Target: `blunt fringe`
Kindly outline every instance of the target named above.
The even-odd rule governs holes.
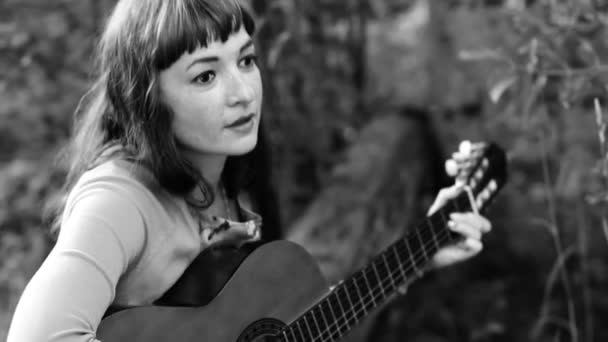
[[[171,193],[184,196],[198,186],[203,195],[203,201],[192,204],[202,208],[208,207],[213,201],[214,195],[210,185],[180,153],[171,129],[172,113],[160,100],[157,74],[170,66],[186,52],[192,52],[200,46],[205,47],[211,42],[219,40],[223,42],[243,27],[252,36],[255,30],[254,20],[247,7],[238,0],[120,0],[109,17],[97,48],[95,81],[76,109],[72,139],[58,158],[66,164],[68,173],[60,197],[47,206],[46,219],[51,222],[51,233],[57,234],[68,193],[84,172],[112,158],[126,159],[149,169],[162,187]],[[258,153],[257,148],[245,155],[228,158],[222,177],[231,198],[252,178],[249,174],[251,161]]]

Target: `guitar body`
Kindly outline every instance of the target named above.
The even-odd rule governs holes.
[[[97,332],[97,338],[102,341],[115,342],[127,341],[132,342],[144,341],[173,342],[185,341],[232,342],[266,341],[286,324],[294,320],[320,299],[329,293],[329,288],[315,260],[301,246],[288,241],[282,240],[267,243],[257,248],[241,263],[222,289],[210,303],[201,307],[163,306],[142,306],[117,312],[102,320]]]

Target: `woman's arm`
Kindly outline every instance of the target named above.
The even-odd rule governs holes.
[[[47,258],[30,281],[23,293],[15,311],[8,335],[8,342],[30,342],[55,341],[59,342],[96,341],[95,334],[98,325],[105,311],[114,299],[116,285],[120,276],[141,251],[145,240],[145,229],[144,222],[135,204],[120,193],[106,188],[88,190],[78,196],[69,216],[63,223],[57,243]]]

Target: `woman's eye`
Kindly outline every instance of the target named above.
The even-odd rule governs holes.
[[[216,76],[214,71],[207,71],[198,75],[193,81],[193,82],[201,84],[207,84],[212,82],[215,78],[215,76]]]
[[[250,67],[254,66],[257,62],[257,56],[253,54],[250,54],[241,59],[241,62],[242,66],[246,67]]]

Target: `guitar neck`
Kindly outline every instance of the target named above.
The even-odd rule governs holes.
[[[286,341],[335,341],[344,335],[375,308],[384,303],[397,292],[399,287],[408,284],[421,277],[431,258],[440,248],[461,237],[447,228],[450,213],[471,210],[465,192],[440,209],[383,251],[377,256],[365,267],[338,284],[329,294],[298,318],[282,330],[282,338]]]

